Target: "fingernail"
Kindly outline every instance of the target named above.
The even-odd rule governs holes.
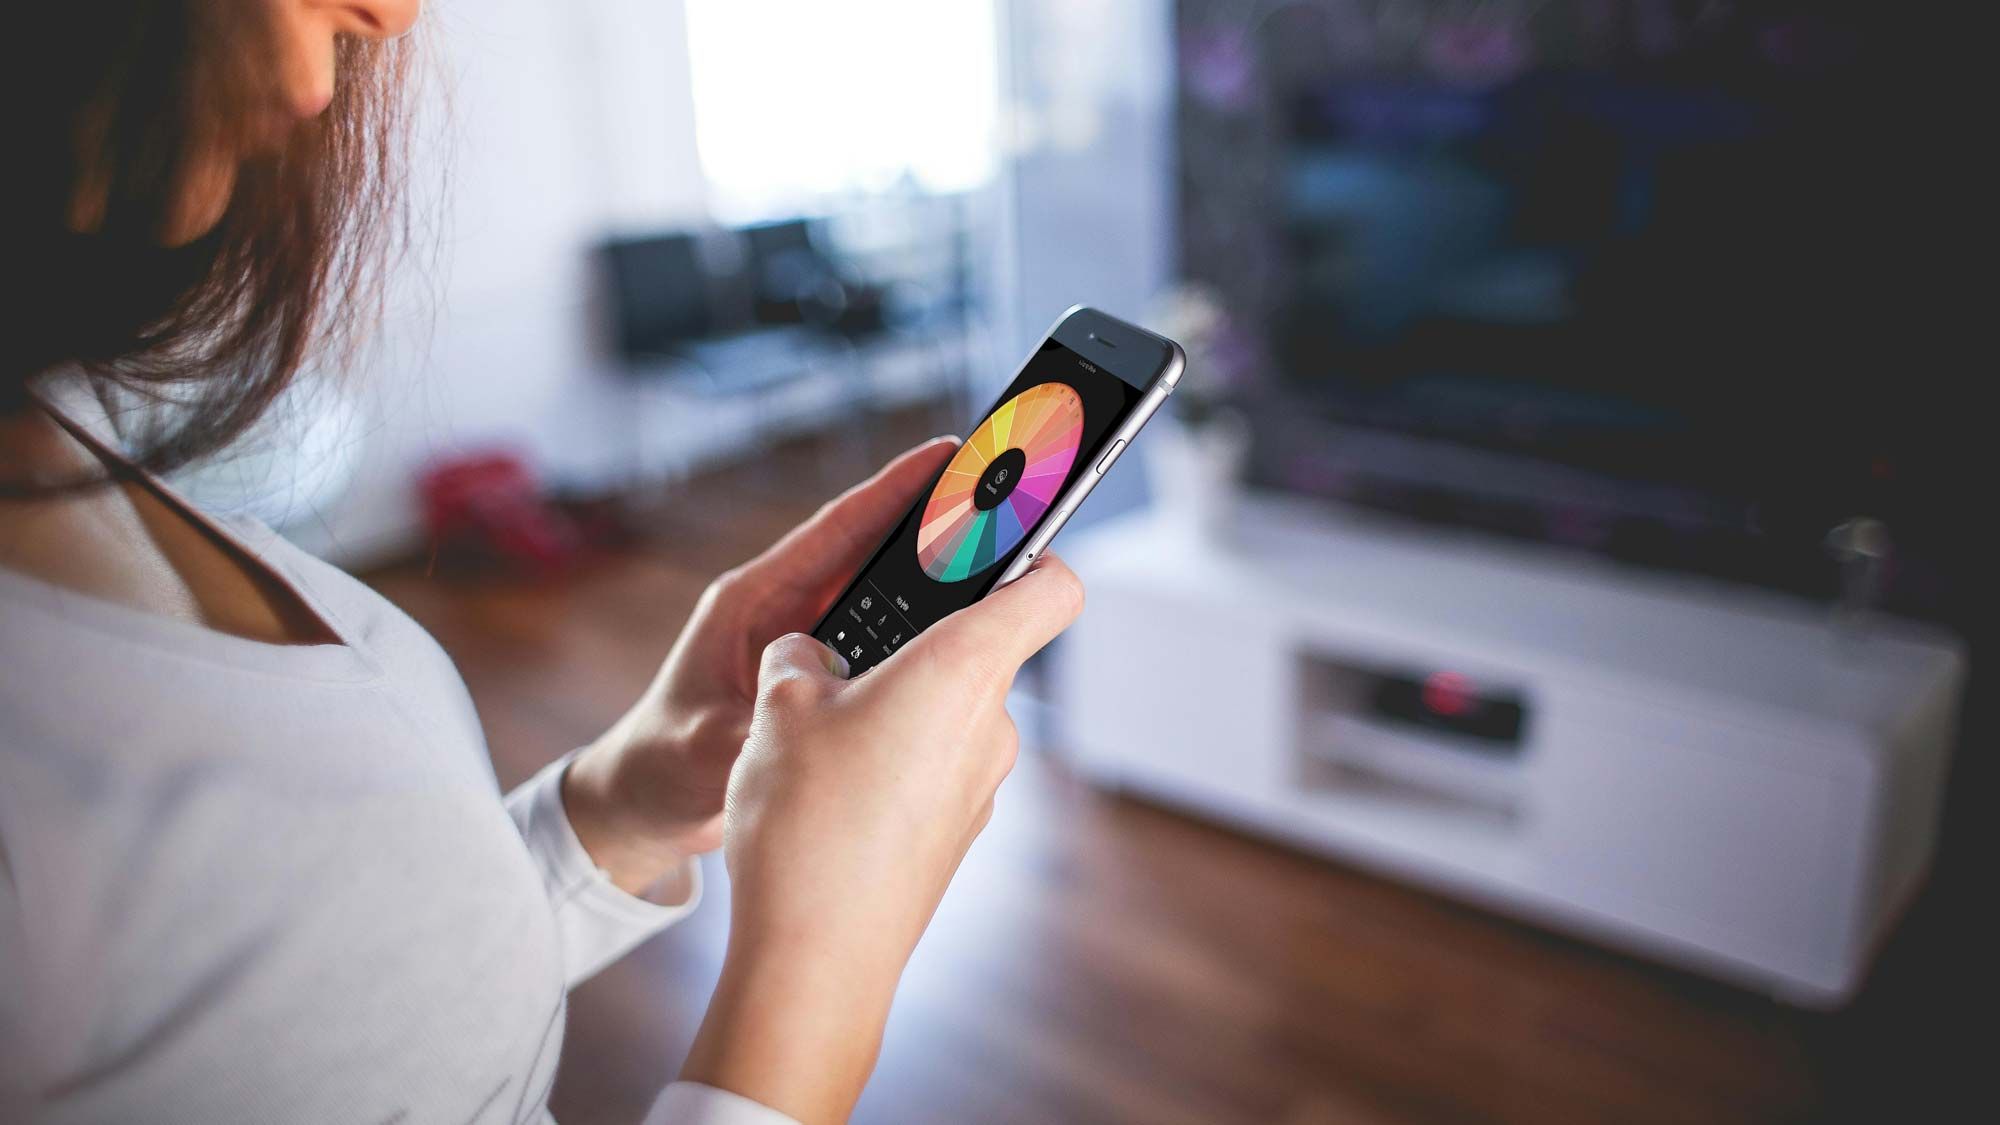
[[[829,648],[824,650],[829,660],[827,665],[830,672],[839,677],[844,679],[849,676],[850,667],[848,661],[839,653]]]
[[[962,440],[957,434],[944,434],[931,439],[930,444],[936,444],[946,442],[954,444],[962,444]]]

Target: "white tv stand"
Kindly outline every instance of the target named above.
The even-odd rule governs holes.
[[[1647,573],[1563,552],[1382,523],[1302,502],[1249,500],[1226,548],[1140,512],[1070,538],[1062,552],[1086,581],[1089,607],[1057,654],[1054,698],[1063,737],[1086,776],[1464,898],[1813,1006],[1837,1006],[1857,989],[1871,954],[1928,869],[1963,677],[1962,648],[1942,633],[1887,620],[1836,628],[1828,611],[1788,597]],[[1382,717],[1361,685],[1380,672],[1426,676],[1443,672],[1519,695],[1525,718],[1511,748]]]

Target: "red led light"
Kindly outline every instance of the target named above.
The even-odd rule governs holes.
[[[1474,709],[1478,701],[1469,678],[1454,672],[1442,671],[1430,675],[1424,682],[1421,696],[1424,707],[1434,714],[1447,718],[1459,718]]]

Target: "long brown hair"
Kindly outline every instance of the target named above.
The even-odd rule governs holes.
[[[0,290],[18,313],[0,337],[0,414],[26,407],[35,379],[56,368],[75,368],[103,390],[157,404],[133,455],[148,470],[171,470],[227,445],[256,421],[318,348],[347,342],[380,311],[385,266],[407,237],[402,188],[409,44],[338,37],[336,95],[325,113],[296,127],[277,151],[245,159],[224,217],[213,230],[185,246],[163,247],[193,161],[214,145],[237,145],[261,108],[273,103],[275,49],[266,5],[258,0],[101,0],[95,3],[42,5],[41,28],[19,40],[12,64],[24,93],[6,100],[15,204],[0,220],[8,235],[0,262]],[[76,230],[75,203],[84,184],[104,203],[87,230]],[[50,482],[0,481],[0,496],[47,493]]]

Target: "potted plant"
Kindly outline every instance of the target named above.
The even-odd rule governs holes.
[[[1244,339],[1212,290],[1189,283],[1166,293],[1152,319],[1162,333],[1180,342],[1187,355],[1187,369],[1163,412],[1151,426],[1145,443],[1147,475],[1157,516],[1184,535],[1211,543],[1226,542],[1239,505],[1251,440],[1249,425],[1239,405],[1239,387],[1249,363]]]

